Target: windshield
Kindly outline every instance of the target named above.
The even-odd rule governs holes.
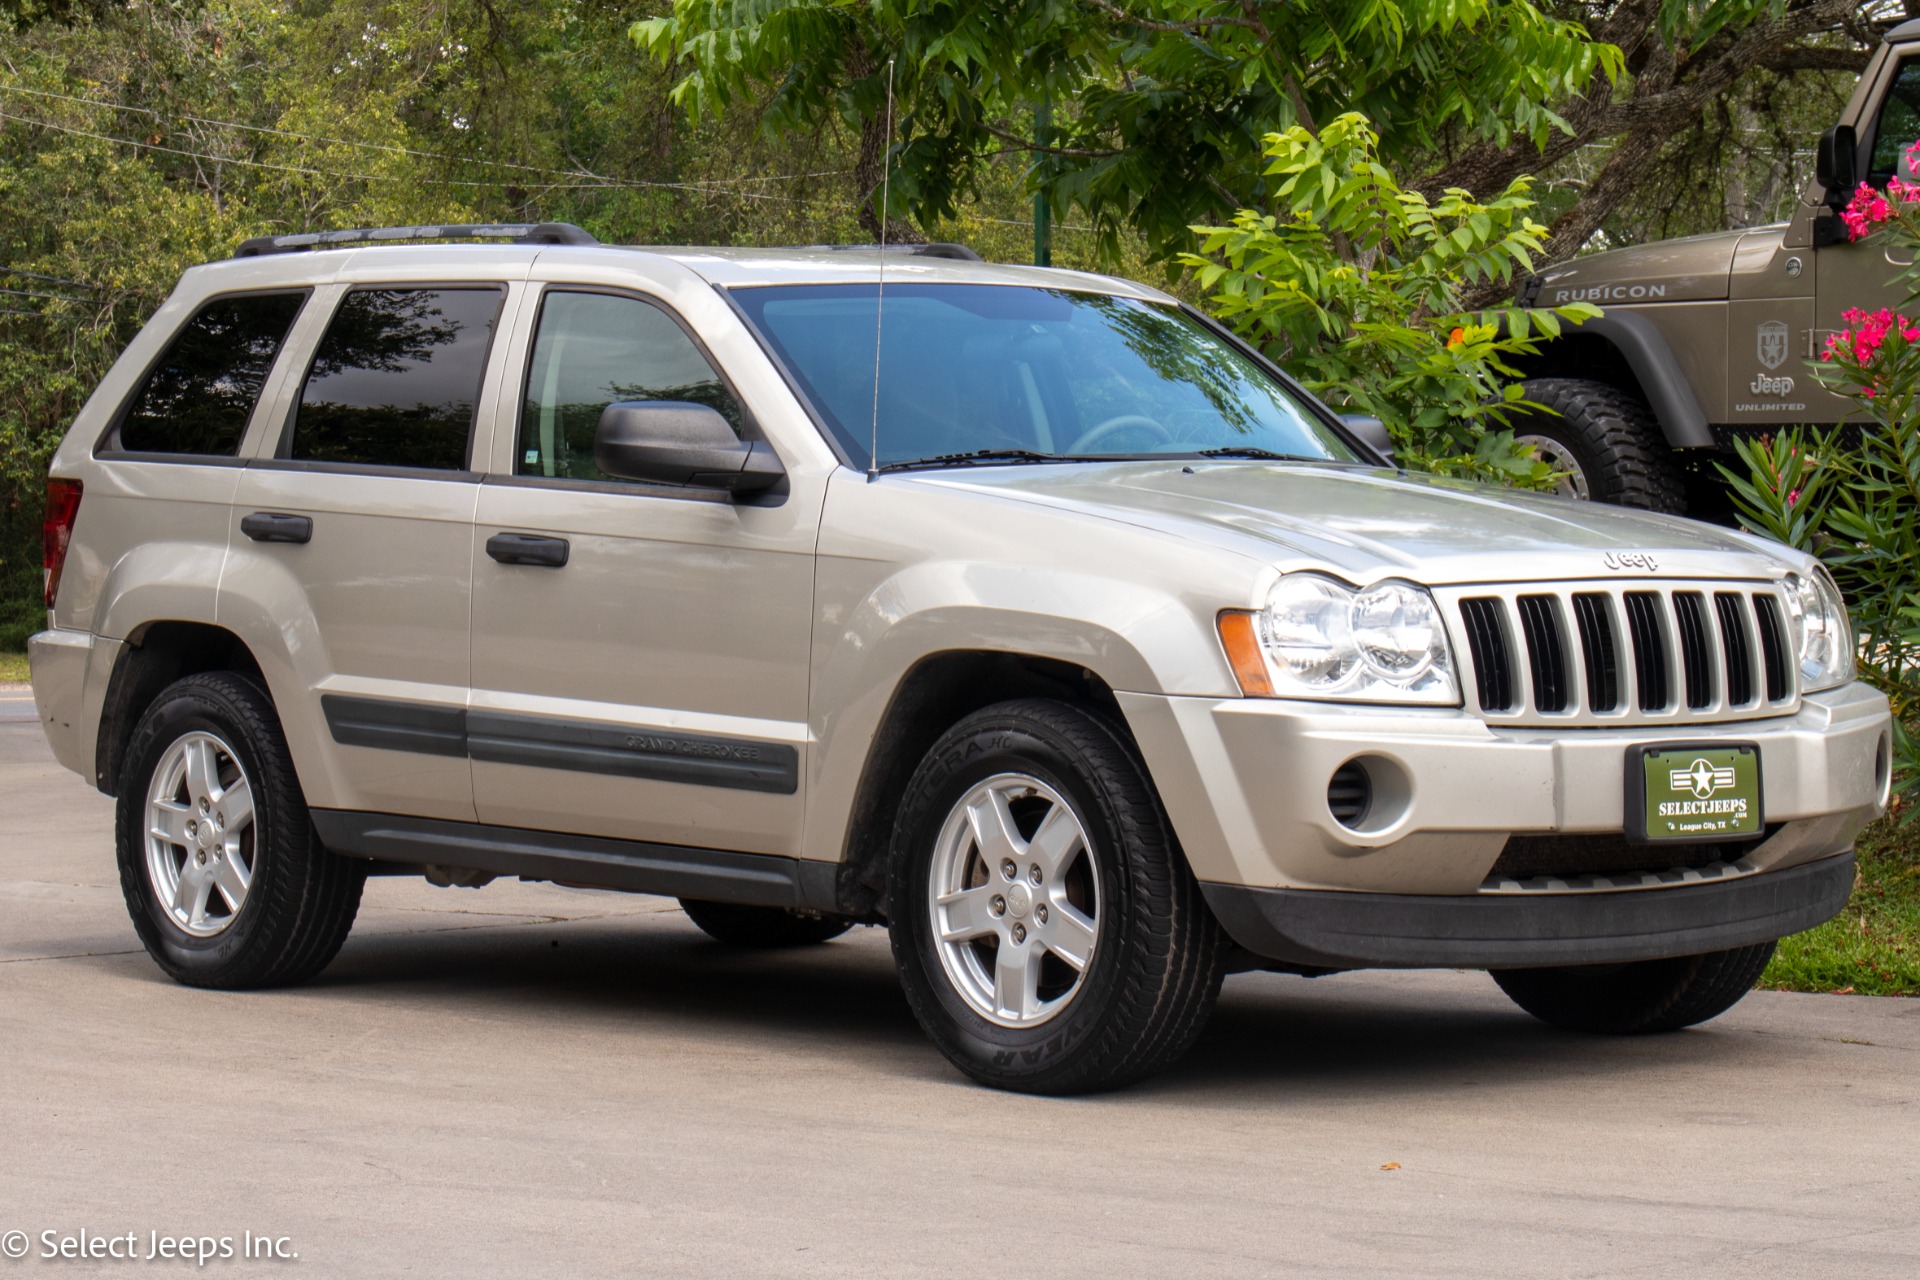
[[[1192,456],[1214,451],[1345,461],[1355,454],[1276,378],[1180,309],[1116,296],[999,285],[889,283],[879,328],[878,464],[883,467],[989,451],[1020,459]],[[855,466],[867,467],[875,417],[876,285],[753,286],[732,292],[751,322],[779,354]]]

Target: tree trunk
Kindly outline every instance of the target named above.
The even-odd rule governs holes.
[[[882,241],[880,213],[886,186],[886,161],[892,141],[888,129],[888,108],[883,105],[879,113],[866,118],[862,121],[853,177],[860,226],[877,242]],[[886,72],[856,34],[851,38],[847,61],[848,81],[861,81]],[[910,223],[900,218],[889,218],[883,240],[888,243],[925,243],[925,237]]]

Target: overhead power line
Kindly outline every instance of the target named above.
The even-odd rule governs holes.
[[[670,182],[609,178],[580,169],[563,170],[479,157],[467,157],[393,145],[298,132],[181,112],[167,114],[152,108],[2,84],[1,91],[143,115],[158,119],[178,119],[272,136],[452,162],[488,166],[544,176],[592,180],[589,185],[613,187],[662,188],[681,190],[724,189],[740,184],[785,181],[816,177],[842,176],[853,171],[842,169],[724,179],[703,179],[686,182]],[[495,185],[490,183],[471,182],[460,185]],[[148,145],[130,142],[125,145]]]
[[[101,286],[12,267],[0,266],[0,275],[8,275],[95,291],[99,290]]]

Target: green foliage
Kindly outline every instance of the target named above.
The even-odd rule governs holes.
[[[892,156],[894,209],[924,220],[952,218],[994,158],[1010,149],[1032,161],[1027,181],[1062,210],[1078,208],[1112,251],[1130,227],[1162,256],[1188,247],[1190,223],[1270,204],[1275,192],[1260,160],[1264,135],[1361,109],[1374,121],[1390,158],[1431,152],[1442,142],[1525,138],[1538,144],[1563,124],[1553,105],[1622,70],[1620,50],[1591,40],[1583,27],[1527,0],[1016,0],[989,6],[958,0],[675,0],[670,15],[636,22],[630,34],[641,47],[683,72],[673,95],[695,118],[709,117],[759,89],[768,92],[763,120],[774,132],[806,134],[832,119],[857,128],[883,111],[888,59],[894,59],[900,131]],[[1048,139],[1040,146],[1028,127],[1034,103],[1055,103]]]
[[[520,7],[460,0],[341,0],[325,5],[285,5],[273,0],[136,0],[0,6],[0,291],[0,405],[0,650],[42,626],[39,538],[43,477],[50,454],[101,377],[188,265],[226,256],[243,237],[267,232],[408,223],[572,220],[612,242],[801,243],[857,237],[844,136],[765,141],[749,118],[689,125],[665,97],[671,80],[623,39],[634,8],[606,0]]]
[[[1378,137],[1365,117],[1349,112],[1330,121],[1317,135],[1299,126],[1268,136],[1266,172],[1285,217],[1243,208],[1228,226],[1199,226],[1200,250],[1178,259],[1195,274],[1216,314],[1338,408],[1377,416],[1387,425],[1406,465],[1539,488],[1550,486],[1554,474],[1504,428],[1510,411],[1523,405],[1510,358],[1537,350],[1538,342],[1599,313],[1588,304],[1533,310],[1513,306],[1468,314],[1459,305],[1463,289],[1529,268],[1547,230],[1528,216],[1532,201],[1524,179],[1484,203],[1456,188],[1434,201],[1402,188],[1380,159]]]
[[[1920,996],[1920,824],[1904,825],[1889,817],[1864,832],[1857,849],[1858,878],[1848,907],[1833,919],[1813,929],[1783,939],[1759,984],[1763,988],[1816,992],[1842,991],[1865,995]]]

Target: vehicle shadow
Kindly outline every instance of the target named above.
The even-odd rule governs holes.
[[[1633,1074],[1640,1069],[1710,1072],[1733,1051],[1745,1056],[1756,1052],[1753,1036],[1731,1036],[1714,1026],[1655,1037],[1606,1037],[1568,1033],[1546,1026],[1512,1005],[1485,973],[1450,971],[1414,975],[1357,973],[1310,979],[1254,973],[1229,980],[1216,1013],[1194,1049],[1165,1076],[1139,1086],[1150,1093],[1226,1099],[1258,1094],[1278,1098],[1297,1088],[1322,1101],[1431,1093],[1437,1098],[1456,1098],[1461,1087],[1529,1086],[1612,1092],[1634,1088]]]
[[[356,936],[321,978],[291,994],[303,1000],[399,1000],[496,1018],[570,1022],[597,1035],[671,1034],[765,1042],[780,1051],[820,1053],[884,1076],[965,1085],[923,1037],[899,989],[883,932],[865,929],[824,946],[774,952],[722,947],[674,916],[670,921],[582,921],[497,928]],[[1159,1077],[1089,1104],[1126,1106],[1129,1099],[1280,1106],[1296,1091],[1324,1101],[1382,1096],[1453,1098],[1463,1086],[1630,1090],[1641,1071],[1710,1073],[1736,1056],[1797,1053],[1786,1040],[1713,1027],[1646,1039],[1571,1035],[1545,1027],[1510,1005],[1483,973],[1416,975],[1349,974],[1309,980],[1265,973],[1230,978],[1212,1023],[1187,1057]]]

